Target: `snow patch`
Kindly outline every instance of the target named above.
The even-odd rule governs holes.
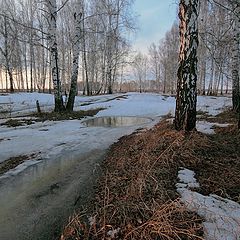
[[[205,134],[215,134],[214,127],[214,126],[221,127],[226,127],[230,125],[231,124],[227,124],[213,123],[205,121],[197,121],[196,126],[197,131],[201,132]]]
[[[92,226],[96,224],[96,220],[95,216],[93,217],[89,217],[88,219],[90,226]]]
[[[201,111],[205,112],[209,115],[215,116],[223,111],[223,109],[225,109],[231,106],[231,98],[229,97],[221,97],[203,96],[198,96],[197,101],[197,111]]]
[[[205,240],[238,240],[240,237],[240,205],[237,203],[228,199],[222,198],[216,195],[205,196],[201,194],[191,190],[192,186],[199,186],[194,176],[196,174],[192,171],[187,169],[180,169],[178,176],[180,182],[176,186],[178,191],[181,196],[181,200],[186,206],[190,210],[195,212],[206,220],[203,224]]]
[[[200,187],[198,182],[197,181],[195,177],[195,173],[193,171],[186,169],[181,169],[178,173],[178,178],[180,179],[180,183],[177,183],[177,188],[198,188]]]
[[[109,230],[107,233],[107,235],[111,238],[109,239],[114,239],[119,232],[120,230],[120,228],[116,228],[118,229]]]

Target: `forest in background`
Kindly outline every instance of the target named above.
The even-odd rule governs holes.
[[[178,23],[174,22],[172,27],[158,43],[151,43],[148,53],[134,52],[130,42],[137,29],[137,16],[133,8],[134,1],[130,0],[83,0],[79,1],[73,0],[58,0],[57,5],[57,26],[56,31],[58,51],[58,59],[59,77],[63,92],[69,92],[73,66],[75,33],[75,21],[77,5],[80,4],[81,12],[79,43],[79,72],[77,80],[78,90],[87,95],[125,91],[152,91],[175,94],[178,63],[179,36]],[[53,85],[51,77],[49,35],[50,15],[45,1],[33,0],[0,0],[0,90],[5,91],[28,91],[51,92]],[[233,39],[233,12],[231,1],[202,0],[200,4],[199,25],[198,72],[198,93],[212,95],[230,93],[232,88],[232,79],[231,75]]]

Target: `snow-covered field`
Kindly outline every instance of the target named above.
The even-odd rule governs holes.
[[[55,122],[51,121],[41,122],[37,122],[32,125],[13,128],[9,128],[5,126],[0,126],[0,163],[12,157],[16,157],[20,155],[29,155],[35,153],[38,160],[42,158],[50,157],[60,154],[66,148],[73,148],[81,142],[91,142],[92,146],[100,143],[95,139],[99,137],[98,128],[89,128],[82,124],[82,121],[74,120],[69,121],[59,121]],[[87,97],[76,97],[75,110],[87,110],[101,107],[106,109],[99,112],[95,117],[110,116],[135,116],[151,118],[158,121],[160,117],[169,114],[174,115],[175,105],[175,98],[156,94],[142,93],[144,94],[133,93],[106,95]],[[26,116],[36,111],[36,101],[39,101],[42,111],[48,111],[53,110],[53,104],[54,100],[52,95],[48,94],[32,93],[17,93],[13,94],[0,95],[0,123],[5,122],[8,118],[13,117]],[[231,102],[231,98],[221,97],[198,97],[198,110],[204,111],[212,115],[216,115],[224,108],[230,106]],[[205,122],[198,122],[198,129],[206,133],[212,133],[212,124]],[[17,173],[26,167],[37,162],[33,159],[27,161],[8,173],[8,175]]]
[[[166,96],[162,96],[158,94],[142,93],[143,94],[135,93],[128,93],[124,94],[103,95],[88,97],[87,96],[77,97],[75,104],[75,110],[82,109],[90,109],[98,107],[106,107],[107,109],[99,113],[98,116],[108,115],[125,115],[129,116],[140,115],[162,115],[168,113],[174,113],[175,103],[175,98]],[[13,94],[6,94],[0,95],[0,118],[22,116],[31,113],[36,112],[36,101],[38,100],[43,111],[48,111],[53,110],[53,104],[54,100],[53,95],[37,93],[17,93]],[[200,96],[198,99],[198,110],[207,112],[211,115],[215,115],[219,113],[223,107],[227,107],[231,105],[231,99],[226,97],[220,97]],[[127,98],[119,99],[118,96],[127,96]]]
[[[76,149],[79,144],[90,143],[92,148],[99,147],[103,142],[100,138],[106,138],[116,140],[114,136],[111,136],[106,132],[106,137],[103,128],[86,127],[80,120],[73,120],[69,121],[54,121],[37,122],[31,125],[22,126],[14,128],[10,128],[5,126],[0,126],[0,163],[12,157],[16,157],[20,155],[29,155],[35,153],[37,159],[28,160],[16,168],[12,170],[3,176],[16,174],[24,169],[29,165],[37,163],[42,158],[52,158],[62,154],[65,149]],[[159,95],[147,94],[139,95],[134,93],[125,95],[123,94],[107,95],[88,97],[77,97],[75,110],[84,110],[93,109],[101,107],[106,109],[98,113],[95,117],[108,116],[137,116],[146,117],[159,120],[158,117],[174,111],[174,98],[166,98]],[[23,117],[36,111],[36,100],[39,101],[42,111],[48,111],[53,110],[53,96],[48,94],[30,93],[17,93],[0,97],[1,115],[0,123],[4,122],[10,117]],[[125,126],[124,132],[122,128],[115,129],[117,138],[127,133]],[[129,133],[140,126],[129,126],[132,127]]]
[[[12,157],[17,157],[23,155],[34,156],[21,164],[5,173],[0,176],[0,195],[2,194],[0,213],[4,213],[7,217],[10,212],[5,209],[12,209],[12,213],[16,211],[23,201],[28,202],[28,198],[40,194],[37,192],[40,183],[41,188],[52,187],[52,182],[47,183],[41,179],[43,174],[47,175],[52,174],[50,177],[45,176],[44,178],[50,178],[55,182],[63,178],[59,173],[63,173],[70,163],[72,169],[74,169],[74,164],[79,164],[81,170],[82,166],[80,161],[84,162],[85,156],[89,156],[94,153],[99,154],[100,150],[105,151],[113,142],[118,140],[122,136],[131,133],[139,128],[147,128],[151,127],[159,121],[162,116],[169,114],[174,115],[175,107],[175,98],[158,94],[142,93],[128,93],[124,94],[119,94],[96,96],[89,97],[83,96],[76,98],[75,110],[86,110],[100,108],[105,108],[94,117],[117,117],[117,116],[146,118],[145,122],[126,124],[125,126],[111,127],[89,127],[83,122],[87,119],[91,119],[91,117],[80,120],[55,121],[35,122],[34,124],[15,127],[9,127],[0,125],[0,164]],[[0,95],[0,124],[6,122],[10,118],[30,118],[30,114],[36,112],[36,101],[39,101],[42,111],[49,111],[53,110],[53,96],[49,94],[31,93],[17,93],[11,94]],[[231,98],[225,97],[208,97],[198,97],[198,104],[197,109],[210,115],[215,115],[221,112],[225,108],[231,106]],[[197,122],[197,129],[205,133],[214,134],[213,126],[217,125],[204,121]],[[9,223],[0,222],[4,227],[8,226],[9,230],[6,233],[7,237],[11,231],[11,227],[21,222],[23,218],[16,213],[14,216],[9,215],[13,221]],[[182,185],[179,191],[182,195],[183,201],[187,193],[191,197],[195,197],[194,193],[187,189],[187,187]],[[213,201],[207,197],[202,197],[197,199],[198,202],[192,202],[191,209],[194,210],[196,204],[202,200]],[[66,196],[72,196],[67,192],[70,187],[66,187],[66,192],[63,196],[63,202]],[[33,175],[36,180],[35,183],[37,188],[31,187]],[[70,179],[72,173],[70,172],[64,177],[66,179]],[[42,212],[45,207],[44,201],[39,208]],[[209,213],[205,211],[204,213],[199,212],[199,214],[204,216]],[[53,199],[50,206],[54,206],[56,200]],[[29,222],[26,219],[25,225],[27,230]],[[82,156],[83,161],[78,159],[78,156]],[[47,168],[54,168],[48,173]],[[24,217],[30,209],[25,210]],[[12,199],[17,196],[16,200],[12,203]],[[190,184],[197,185],[196,181]],[[1,181],[6,181],[2,186]],[[70,181],[68,186],[73,186]],[[40,215],[35,215],[37,220]],[[49,199],[45,200],[50,204]],[[54,165],[54,161],[59,163]],[[61,209],[60,202],[58,207]],[[222,127],[227,125],[218,125]],[[188,201],[188,195],[185,200]],[[75,191],[73,187],[72,192]]]

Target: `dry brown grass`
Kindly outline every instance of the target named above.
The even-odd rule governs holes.
[[[69,223],[65,228],[60,240],[81,239],[122,239],[126,240],[135,239],[142,239],[146,240],[155,239],[167,240],[172,239],[197,239],[199,240],[204,239],[198,235],[202,232],[201,223],[201,219],[194,215],[186,211],[186,208],[177,200],[160,205],[152,211],[152,217],[147,220],[143,223],[140,219],[136,219],[138,226],[130,222],[118,230],[114,238],[109,236],[109,232],[115,229],[113,225],[109,224],[102,225],[101,228],[96,222],[90,226],[85,223],[81,220],[84,219],[83,215],[76,215],[71,219]],[[95,218],[97,221],[97,217],[95,214]]]
[[[94,207],[89,214],[95,218],[94,224],[90,226],[85,214],[75,216],[64,230],[61,240],[72,239],[111,239],[108,233],[113,230],[120,229],[113,239],[141,239],[201,239],[202,234],[201,219],[196,215],[187,211],[185,207],[179,202],[175,187],[179,167],[185,167],[195,171],[201,186],[200,191],[205,194],[216,193],[221,196],[240,202],[240,150],[239,146],[240,135],[236,128],[236,124],[227,128],[219,128],[216,135],[205,135],[195,131],[188,133],[175,131],[170,123],[164,120],[152,129],[141,133],[136,133],[122,138],[110,148],[109,152],[102,166],[104,174],[99,181],[97,192],[93,203]],[[224,115],[225,121],[227,115]]]
[[[189,212],[176,200],[178,196],[175,190],[175,185],[177,178],[178,167],[182,165],[182,160],[185,156],[179,157],[179,150],[184,146],[184,142],[188,137],[184,133],[173,130],[171,125],[167,121],[163,121],[153,129],[142,133],[137,133],[121,138],[118,143],[114,144],[109,151],[108,156],[103,164],[105,174],[99,181],[99,186],[95,201],[95,210],[94,208],[96,222],[95,226],[90,227],[83,223],[83,217],[75,217],[71,224],[65,228],[62,239],[108,239],[109,237],[107,233],[111,230],[121,228],[116,239],[201,239],[201,219],[197,216]],[[197,158],[192,158],[190,152],[189,159],[196,164]]]
[[[161,205],[156,208],[153,208],[152,217],[145,222],[136,227],[131,228],[131,226],[129,226],[123,239],[203,239],[196,234],[201,231],[200,219],[186,211],[186,208],[177,200],[175,201],[169,202]]]
[[[197,173],[197,177],[201,184],[201,192],[204,194],[208,194],[213,193],[223,197],[228,198],[237,202],[240,203],[240,177],[239,179],[240,171],[240,149],[239,145],[240,141],[240,134],[236,124],[225,128],[216,128],[215,130],[218,134],[207,137],[207,146],[204,148],[199,148],[196,150],[196,154],[201,156],[201,165],[195,168],[195,172]]]

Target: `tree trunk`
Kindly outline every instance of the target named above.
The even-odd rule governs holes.
[[[180,0],[179,6],[180,30],[180,42],[179,65],[178,71],[177,94],[176,103],[175,122],[175,126],[176,130],[184,130],[189,131],[195,128],[196,124],[196,111],[197,93],[196,89],[197,77],[197,58],[198,36],[198,28],[197,24],[198,12],[198,0],[194,0],[190,1],[186,0]]]
[[[210,96],[213,94],[213,81],[215,68],[214,65],[214,60],[212,55],[211,62],[211,71],[209,84],[207,92],[207,95]]]
[[[47,5],[50,17],[49,20],[49,44],[50,48],[51,68],[51,72],[53,84],[55,103],[55,107],[54,111],[59,112],[63,111],[65,109],[63,103],[61,86],[61,82],[59,78],[58,56],[58,52],[56,34],[57,25],[56,23],[57,13],[57,9],[56,0],[46,0]]]
[[[13,81],[13,76],[11,67],[8,65],[7,66],[7,71],[9,76],[10,88],[10,92],[13,93],[14,92]]]
[[[10,91],[11,93],[14,92],[13,82],[13,78],[12,69],[10,61],[9,47],[8,32],[7,23],[7,19],[8,18],[4,17],[4,29],[5,45],[5,52],[4,54],[6,62],[6,69],[7,73],[9,76],[10,87]],[[6,88],[7,90],[7,87]]]
[[[205,85],[206,83],[206,61],[204,58],[204,60],[201,73],[202,82],[201,87],[201,91],[202,95],[205,95],[206,93]]]
[[[90,88],[89,84],[88,69],[87,57],[86,48],[86,40],[85,25],[84,16],[83,17],[82,25],[83,33],[82,31],[83,37],[83,60],[85,72],[85,79],[86,83],[85,87],[86,87],[87,96],[91,95],[90,94]],[[84,14],[84,12],[82,13]]]
[[[45,56],[45,50],[43,47],[41,53],[42,60],[41,64],[42,64],[41,74],[42,80],[42,90],[43,94],[45,92],[46,76],[46,72],[47,68],[45,62],[47,58]],[[44,45],[44,35],[42,32],[42,45]]]
[[[222,73],[221,80],[221,89],[220,94],[223,95],[224,79],[224,75]]]
[[[81,27],[81,23],[82,13],[80,8],[81,7],[77,8],[77,12],[74,13],[75,27],[75,36],[73,40],[73,62],[72,69],[71,84],[69,96],[66,108],[69,111],[73,111],[75,97],[77,94],[77,85],[78,71],[79,65],[80,47]]]
[[[240,96],[239,79],[240,81],[239,74],[239,64],[240,60],[239,59],[240,51],[239,47],[240,41],[240,20],[239,16],[240,12],[240,2],[239,4],[236,0],[236,5],[234,7],[235,10],[233,14],[234,16],[234,35],[233,48],[232,67],[232,98],[233,110],[239,112],[240,112]]]
[[[4,88],[3,85],[4,87],[3,83],[2,70],[2,66],[0,69],[0,78],[1,88],[0,89],[2,93]]]
[[[166,92],[166,87],[167,77],[166,64],[164,64],[164,75],[163,88],[163,94],[167,93]]]
[[[30,44],[30,91],[32,94],[33,90],[33,46],[34,45]]]
[[[27,46],[25,43],[24,48],[24,64],[25,78],[27,92],[29,92],[28,77],[28,73],[27,58]]]

